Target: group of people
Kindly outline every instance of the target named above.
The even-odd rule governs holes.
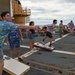
[[[65,34],[68,33],[73,33],[74,31],[74,24],[72,20],[66,25],[63,25],[63,21],[61,19],[59,26],[59,37],[62,37],[63,33]]]
[[[5,11],[1,13],[1,18],[3,19],[0,21],[0,75],[2,75],[3,65],[4,65],[4,59],[3,59],[3,56],[4,56],[3,51],[2,49],[4,45],[5,40],[9,40],[9,43],[10,43],[10,48],[12,49],[10,50],[10,54],[12,58],[12,54],[13,54],[13,49],[15,47],[17,48],[18,58],[20,59],[20,52],[19,51],[21,51],[19,50],[20,42],[19,42],[19,34],[18,31],[19,29],[34,29],[34,30],[38,30],[38,27],[37,26],[27,26],[22,24],[17,24],[12,22],[10,14],[8,11]],[[16,36],[15,36],[15,33],[16,33]],[[14,33],[14,32],[16,32]],[[15,38],[16,37],[16,38]]]
[[[57,19],[53,20],[53,23],[49,25],[45,26],[47,27],[46,34],[47,35],[43,38],[42,43],[45,44],[44,42],[47,37],[51,38],[50,39],[50,44],[48,45],[54,49],[54,46],[52,46],[52,41],[54,41],[55,28],[58,28],[59,30],[59,37],[61,38],[63,34],[63,32],[66,33],[64,32],[69,33],[73,33],[74,31],[74,24],[72,20],[66,25],[63,25],[63,21],[61,20],[60,19],[60,24],[59,25],[55,25],[57,24],[57,20],[55,20]],[[66,27],[66,28],[65,29],[65,27]]]
[[[16,48],[16,49],[18,56],[18,58],[21,62],[22,60],[20,57],[20,40],[23,40],[23,35],[22,37],[21,29],[26,29],[27,31],[30,42],[30,50],[33,50],[34,49],[35,37],[35,30],[40,30],[38,26],[35,26],[34,20],[33,22],[32,20],[29,24],[29,26],[23,25],[22,24],[20,25],[17,24],[12,21],[10,14],[8,11],[3,12],[1,13],[2,21],[0,21],[0,75],[2,75],[2,71],[4,63],[3,54],[3,50],[2,50],[4,43],[4,42],[6,38],[6,43],[10,45],[10,56],[13,57],[13,51],[15,46]],[[44,43],[45,40],[48,36],[50,39],[49,43],[50,42],[49,46],[53,48],[55,47],[52,45],[52,41],[54,41],[55,28],[59,28],[60,35],[58,36],[62,37],[62,35],[63,27],[66,25],[63,25],[63,21],[61,19],[59,26],[55,25],[57,24],[57,20],[55,19],[54,19],[52,24],[46,25],[45,29],[46,35],[43,39],[42,42]],[[73,25],[75,24],[71,21],[72,22],[67,25],[70,27],[70,31],[73,32],[74,26]]]

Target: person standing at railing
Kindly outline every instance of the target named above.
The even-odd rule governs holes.
[[[70,29],[70,33],[72,33],[74,30],[74,24],[72,20],[68,23],[68,25]]]
[[[59,37],[61,38],[63,34],[63,22],[64,21],[60,20],[59,29]]]

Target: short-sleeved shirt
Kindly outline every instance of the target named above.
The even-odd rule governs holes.
[[[74,24],[75,23],[72,22],[68,23],[68,24],[70,28],[74,28]]]
[[[11,31],[17,28],[18,26],[18,24],[15,24],[11,22],[5,21],[0,21],[0,49],[4,44],[5,38],[7,37],[10,32]]]
[[[47,26],[47,30],[46,31],[48,32],[53,33],[53,32],[57,26],[54,24],[50,24],[48,25]],[[50,29],[50,27],[51,27],[51,28]]]
[[[9,42],[13,42],[15,40],[19,40],[20,38],[19,30],[18,29],[14,29],[16,30],[12,30],[8,35],[8,38]]]

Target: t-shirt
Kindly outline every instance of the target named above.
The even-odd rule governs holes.
[[[56,27],[58,27],[54,24],[50,24],[48,25],[47,26],[47,31],[53,33],[53,30],[54,32]]]
[[[72,22],[68,23],[68,24],[70,28],[74,28],[74,24],[75,23]]]
[[[0,49],[4,44],[5,38],[7,37],[10,32],[11,31],[17,28],[18,26],[18,24],[15,24],[11,22],[5,21],[0,21]]]

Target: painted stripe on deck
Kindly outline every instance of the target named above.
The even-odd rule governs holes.
[[[60,53],[72,55],[75,55],[75,52],[63,51],[59,50],[55,50],[52,52]]]
[[[70,34],[65,34],[67,35],[63,35],[62,38],[60,38],[54,39],[56,40],[51,43],[55,43],[55,42],[60,40],[65,37],[69,35]],[[50,42],[49,42],[44,45],[49,45]]]
[[[26,58],[27,57],[38,51],[39,50],[34,50],[30,51],[20,56]],[[53,52],[66,54],[75,55],[75,53],[74,52],[62,51],[58,50],[54,50]],[[69,35],[70,34],[65,34],[67,35],[62,36],[62,38],[60,38],[54,39],[56,40],[52,42],[54,43],[59,40]],[[31,48],[29,46],[21,45],[19,46],[25,48]],[[49,43],[49,42],[45,44],[46,45],[50,44]],[[5,45],[7,45],[6,42]],[[15,59],[17,59],[16,57]]]

